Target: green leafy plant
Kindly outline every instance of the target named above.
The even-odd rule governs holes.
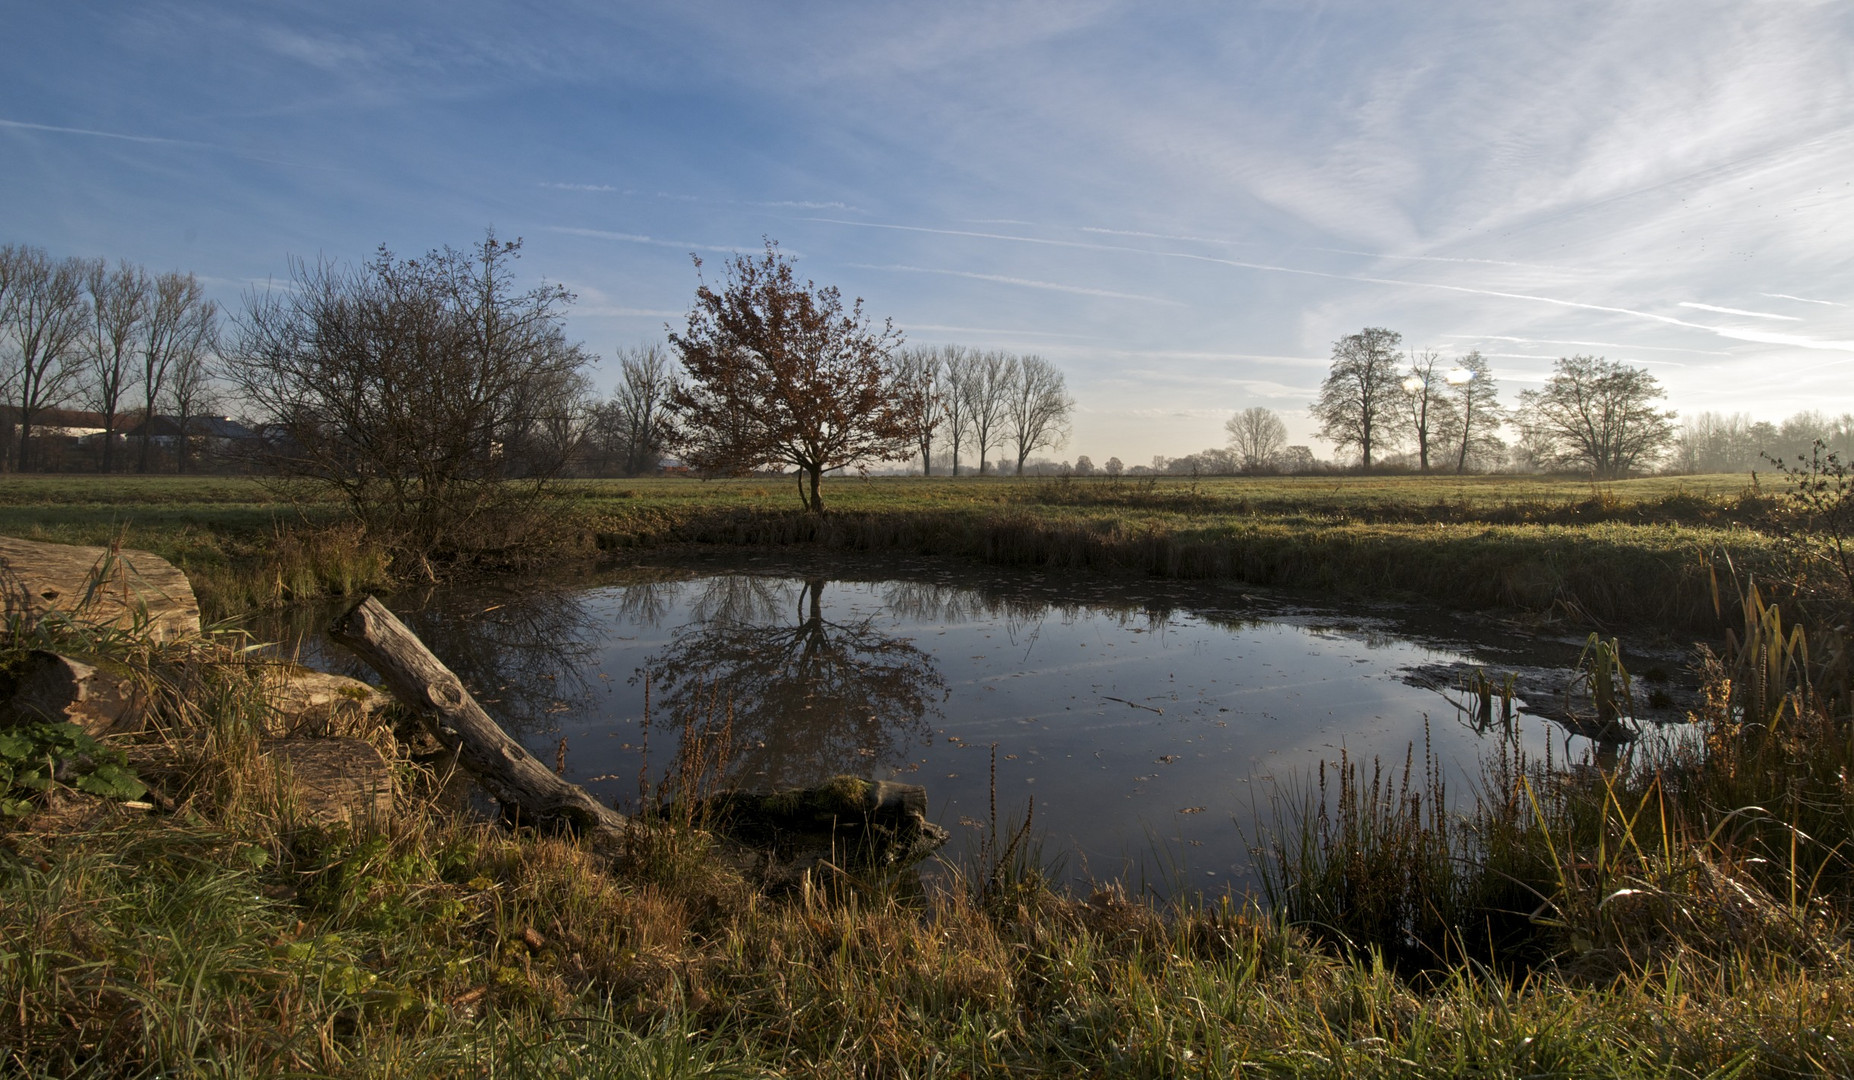
[[[1632,719],[1637,712],[1633,688],[1633,680],[1623,663],[1618,639],[1603,640],[1594,631],[1589,636],[1575,667],[1576,674],[1567,688],[1567,713],[1572,713],[1568,698],[1581,685],[1587,689],[1596,714],[1592,737],[1603,738],[1621,734],[1626,730],[1621,726],[1623,719]]]
[[[0,729],[0,817],[19,817],[31,811],[34,796],[43,794],[61,782],[83,792],[115,800],[138,800],[148,789],[130,768],[121,752],[106,746],[73,723],[36,720]]]

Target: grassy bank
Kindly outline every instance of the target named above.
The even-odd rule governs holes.
[[[599,549],[624,556],[670,545],[818,544],[849,549],[952,555],[1011,565],[1122,571],[1185,578],[1221,578],[1346,594],[1418,598],[1466,608],[1507,608],[1599,624],[1630,623],[1689,629],[1712,620],[1712,591],[1704,557],[1722,553],[1751,570],[1767,564],[1771,551],[1764,531],[1773,501],[1740,476],[1644,479],[1607,484],[1520,477],[1306,477],[1137,480],[840,479],[828,485],[831,512],[821,519],[802,512],[784,481],[663,479],[567,482],[557,490],[557,554],[582,558]],[[241,479],[19,477],[0,485],[0,533],[69,542],[104,543],[117,536],[175,560],[193,577],[209,616],[385,586],[392,580],[390,559],[338,525],[336,506],[283,506],[258,482]]]
[[[1755,606],[1742,649],[1715,664],[1702,742],[1607,769],[1563,772],[1509,757],[1493,762],[1476,811],[1450,818],[1422,764],[1341,767],[1324,808],[1287,806],[1270,843],[1272,911],[1233,896],[1193,895],[1162,906],[1107,885],[1085,896],[1049,889],[1032,859],[958,855],[956,884],[924,895],[901,878],[818,870],[797,888],[770,894],[730,869],[704,834],[660,828],[614,860],[565,840],[511,832],[447,811],[435,766],[409,758],[383,729],[368,736],[396,756],[400,814],[353,830],[306,824],[289,785],[258,752],[268,710],[253,658],[216,644],[157,647],[64,634],[23,642],[110,656],[145,678],[160,724],[129,747],[167,809],[138,809],[57,786],[0,832],[0,1072],[31,1077],[274,1076],[1598,1076],[1655,1077],[1845,1075],[1854,1070],[1854,959],[1845,934],[1854,888],[1843,854],[1854,841],[1846,682],[1835,683],[1779,619]]]

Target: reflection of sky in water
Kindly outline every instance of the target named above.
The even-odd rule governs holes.
[[[1303,779],[1344,746],[1355,760],[1380,755],[1400,767],[1411,742],[1420,757],[1426,736],[1464,784],[1487,740],[1459,723],[1439,695],[1400,682],[1400,671],[1411,664],[1460,658],[1383,634],[1315,629],[1294,622],[1073,603],[1054,608],[1043,597],[916,583],[834,581],[815,589],[802,578],[758,577],[654,584],[644,604],[635,588],[608,586],[580,594],[589,619],[608,628],[593,660],[603,692],[528,741],[546,758],[560,735],[569,739],[569,775],[608,798],[635,795],[645,670],[650,670],[655,718],[650,756],[658,773],[671,754],[663,713],[670,655],[684,683],[751,688],[736,698],[737,781],[745,786],[810,783],[841,772],[924,783],[934,816],[958,835],[988,817],[990,745],[997,743],[1000,816],[1021,816],[1031,797],[1050,849],[1067,851],[1072,874],[1108,876],[1166,850],[1160,864],[1183,862],[1197,884],[1215,885],[1248,864],[1243,829],[1269,806],[1270,778]],[[876,715],[839,701],[770,715],[768,707],[803,701],[802,685],[778,702],[767,692],[767,675],[794,672],[810,626],[815,654],[838,648],[828,662],[849,669],[885,662],[871,652],[883,645],[904,650],[926,692],[883,698],[920,707]],[[1526,720],[1529,750],[1543,753],[1542,721]],[[758,647],[763,670],[747,672]],[[869,682],[877,697],[888,676]]]
[[[955,833],[954,851],[990,813],[990,746],[996,742],[999,816],[1019,819],[1034,796],[1037,829],[1077,877],[1134,874],[1212,888],[1246,876],[1247,852],[1277,790],[1306,793],[1321,760],[1382,758],[1399,772],[1412,743],[1420,770],[1425,739],[1447,766],[1451,795],[1461,799],[1499,736],[1477,734],[1442,696],[1401,680],[1409,666],[1476,658],[1402,637],[1382,618],[1325,615],[1225,586],[1082,579],[916,563],[874,570],[841,560],[805,565],[761,557],[707,568],[631,570],[579,588],[442,591],[394,597],[391,605],[533,753],[551,764],[564,737],[568,778],[626,807],[637,800],[646,682],[651,693],[650,774],[661,778],[685,717],[734,715],[733,782],[748,788],[811,783],[842,772],[925,784],[933,817]],[[1511,663],[1571,664],[1577,650],[1509,640],[1480,660],[1496,675]],[[1542,756],[1549,740],[1563,756],[1565,737],[1530,716],[1518,722],[1527,753]],[[826,580],[831,572],[865,580]]]

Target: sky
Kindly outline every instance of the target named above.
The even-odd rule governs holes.
[[[1556,357],[1589,353],[1649,368],[1680,412],[1747,412],[1760,420],[1854,406],[1854,4],[1800,0],[1136,3],[477,2],[0,2],[0,241],[196,272],[224,306],[287,274],[291,256],[362,260],[383,244],[404,256],[496,235],[523,239],[521,272],[575,292],[568,333],[604,358],[595,380],[609,390],[619,350],[662,340],[688,313],[700,255],[713,278],[728,257],[776,240],[806,278],[837,286],[920,345],[959,344],[1043,355],[1064,369],[1077,405],[1071,440],[1054,455],[1141,463],[1225,443],[1224,419],[1257,404],[1281,412],[1291,437],[1327,454],[1307,414],[1337,339],[1372,325],[1398,330],[1407,347],[1486,355],[1506,401],[1542,383]]]

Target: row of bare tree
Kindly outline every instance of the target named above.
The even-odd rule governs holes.
[[[924,475],[931,475],[936,439],[942,439],[956,476],[962,451],[971,451],[978,459],[978,472],[985,475],[992,448],[1013,452],[1019,473],[1033,451],[1061,446],[1068,437],[1074,402],[1067,392],[1065,375],[1046,359],[1034,354],[1021,356],[1001,351],[980,351],[955,344],[934,348],[916,347],[902,350],[898,361],[907,379],[925,392],[916,437]]]
[[[122,260],[112,267],[105,259],[54,258],[38,247],[0,244],[0,401],[7,405],[13,438],[0,440],[0,466],[14,472],[33,467],[34,425],[51,410],[74,406],[100,414],[103,431],[103,469],[116,469],[114,433],[128,426],[127,417],[173,413],[184,432],[187,421],[208,406],[218,331],[218,311],[193,274],[173,271],[151,276],[141,267]],[[143,434],[138,469],[150,470],[153,440]]]
[[[1043,357],[949,346],[901,348],[893,358],[899,383],[909,388],[907,405],[924,475],[932,475],[936,460],[958,472],[962,452],[976,455],[980,474],[998,467],[989,458],[993,449],[1009,452],[1019,473],[1035,451],[1060,446],[1067,438],[1074,405],[1063,373]],[[675,445],[674,401],[678,390],[686,390],[680,367],[665,347],[654,344],[620,351],[619,378],[611,397],[591,405],[586,432],[588,470],[638,476],[652,472]]]
[[[1462,473],[1478,460],[1493,460],[1505,447],[1496,432],[1510,419],[1522,435],[1521,454],[1532,467],[1583,471],[1600,478],[1617,478],[1656,465],[1676,440],[1675,413],[1657,405],[1666,393],[1648,371],[1595,356],[1560,357],[1543,388],[1521,392],[1518,409],[1508,413],[1499,402],[1496,385],[1485,359],[1477,352],[1447,362],[1432,350],[1401,350],[1401,334],[1373,326],[1334,342],[1332,367],[1311,409],[1324,437],[1342,450],[1357,449],[1363,470],[1371,471],[1375,455],[1402,445],[1413,445],[1421,472],[1441,467]]]

